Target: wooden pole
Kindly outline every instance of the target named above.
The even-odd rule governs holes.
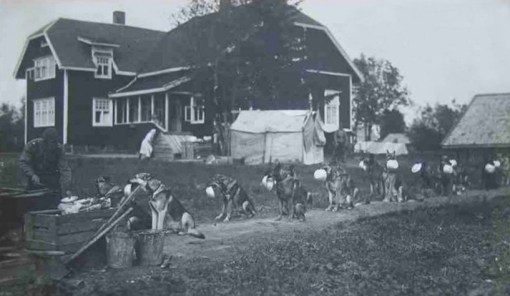
[[[133,210],[132,206],[123,214],[116,220],[99,233],[95,235],[94,236],[91,240],[72,255],[65,263],[65,264],[69,264],[71,262],[75,259],[91,246],[107,233],[122,220]]]
[[[134,199],[135,193],[137,193],[141,186],[138,186],[128,197],[123,200],[115,212],[96,232],[96,234],[97,234],[103,230],[107,225],[117,217],[131,200]]]

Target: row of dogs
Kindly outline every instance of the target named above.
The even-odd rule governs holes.
[[[370,196],[363,198],[353,179],[347,171],[339,165],[333,164],[325,165],[315,171],[314,178],[323,182],[328,193],[329,204],[325,211],[337,211],[342,208],[352,209],[355,203],[370,203],[370,198],[377,195],[383,196],[385,201],[396,201],[401,202],[407,199],[403,181],[397,170],[398,166],[395,153],[388,152],[386,156],[387,163],[385,167],[378,163],[372,155],[363,159],[359,166],[364,170],[370,185]],[[133,193],[138,188],[142,190],[141,208],[145,208],[146,215],[150,213],[152,219],[151,228],[155,230],[172,229],[182,235],[188,235],[203,239],[204,235],[196,229],[195,219],[191,214],[173,194],[170,188],[166,186],[159,180],[146,173],[139,173],[129,180],[123,188],[113,185],[109,177],[99,177],[96,181],[96,188],[99,196],[111,198],[114,206]],[[285,215],[290,219],[306,220],[305,214],[308,207],[312,206],[314,194],[305,188],[297,174],[293,165],[286,165],[276,162],[274,166],[264,173],[262,184],[270,191],[276,193],[279,203],[279,214],[276,220],[281,220]],[[249,217],[254,217],[257,211],[254,202],[238,182],[233,178],[222,175],[215,175],[206,186],[205,192],[208,197],[222,199],[222,209],[220,213],[215,219],[228,222],[236,211]],[[131,230],[136,229],[141,222],[139,217],[144,213],[138,213],[127,220],[126,227]],[[413,166],[413,173],[417,173],[426,181],[429,170],[421,166],[416,172]]]

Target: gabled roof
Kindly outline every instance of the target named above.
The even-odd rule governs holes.
[[[480,94],[475,96],[472,100],[465,113],[443,141],[441,145],[445,148],[507,147],[510,147],[510,93],[503,93],[501,94]]]
[[[124,25],[101,23],[59,18],[59,19],[45,26],[30,36],[28,40],[36,36],[43,34],[48,42],[60,68],[71,68],[94,71],[95,67],[91,57],[90,44],[86,44],[83,40],[90,40],[97,43],[99,42],[112,45],[114,49],[114,61],[118,71],[134,75],[153,48],[164,35],[164,32],[153,30],[140,28]],[[21,60],[16,69],[16,78],[20,78],[24,77],[24,67],[19,67],[24,64]],[[23,52],[21,59],[26,59]]]

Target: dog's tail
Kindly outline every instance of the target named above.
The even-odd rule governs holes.
[[[205,239],[205,235],[197,230],[198,229],[193,228],[189,228],[187,232],[187,234],[193,237],[201,239]]]

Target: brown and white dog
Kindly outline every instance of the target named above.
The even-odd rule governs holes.
[[[340,207],[353,208],[354,201],[358,199],[360,194],[359,189],[355,185],[353,180],[349,174],[342,168],[333,164],[329,164],[322,167],[321,169],[325,171],[326,175],[325,185],[328,192],[328,198],[329,204],[325,211],[338,211]]]
[[[385,189],[385,194],[384,201],[386,202],[395,201],[402,202],[405,200],[404,189],[403,183],[398,171],[398,163],[396,157],[396,153],[394,150],[391,154],[388,150],[386,156],[386,160],[387,160],[383,175],[384,179]]]
[[[161,181],[153,178],[148,174],[139,174],[129,181],[132,184],[137,184],[148,193],[149,197],[148,203],[151,211],[152,223],[152,229],[156,230],[173,229],[181,235],[189,235],[197,238],[204,239],[204,235],[196,229],[196,225],[193,216],[184,207],[178,199],[174,197],[170,189],[165,186]],[[172,227],[172,222],[177,222],[177,227]]]
[[[306,220],[305,214],[307,209],[306,205],[311,203],[311,193],[306,190],[301,182],[297,177],[293,166],[284,166],[277,162],[274,168],[265,173],[265,177],[274,180],[275,185],[273,190],[275,190],[279,201],[279,207],[280,213],[276,220],[278,221],[282,219],[284,215],[288,215],[289,220],[296,218],[302,221]]]
[[[111,182],[111,178],[108,176],[102,176],[97,178],[95,183],[96,187],[96,191],[99,198],[110,198],[112,207],[116,207],[119,204],[123,197],[123,189],[120,187],[115,185]]]

